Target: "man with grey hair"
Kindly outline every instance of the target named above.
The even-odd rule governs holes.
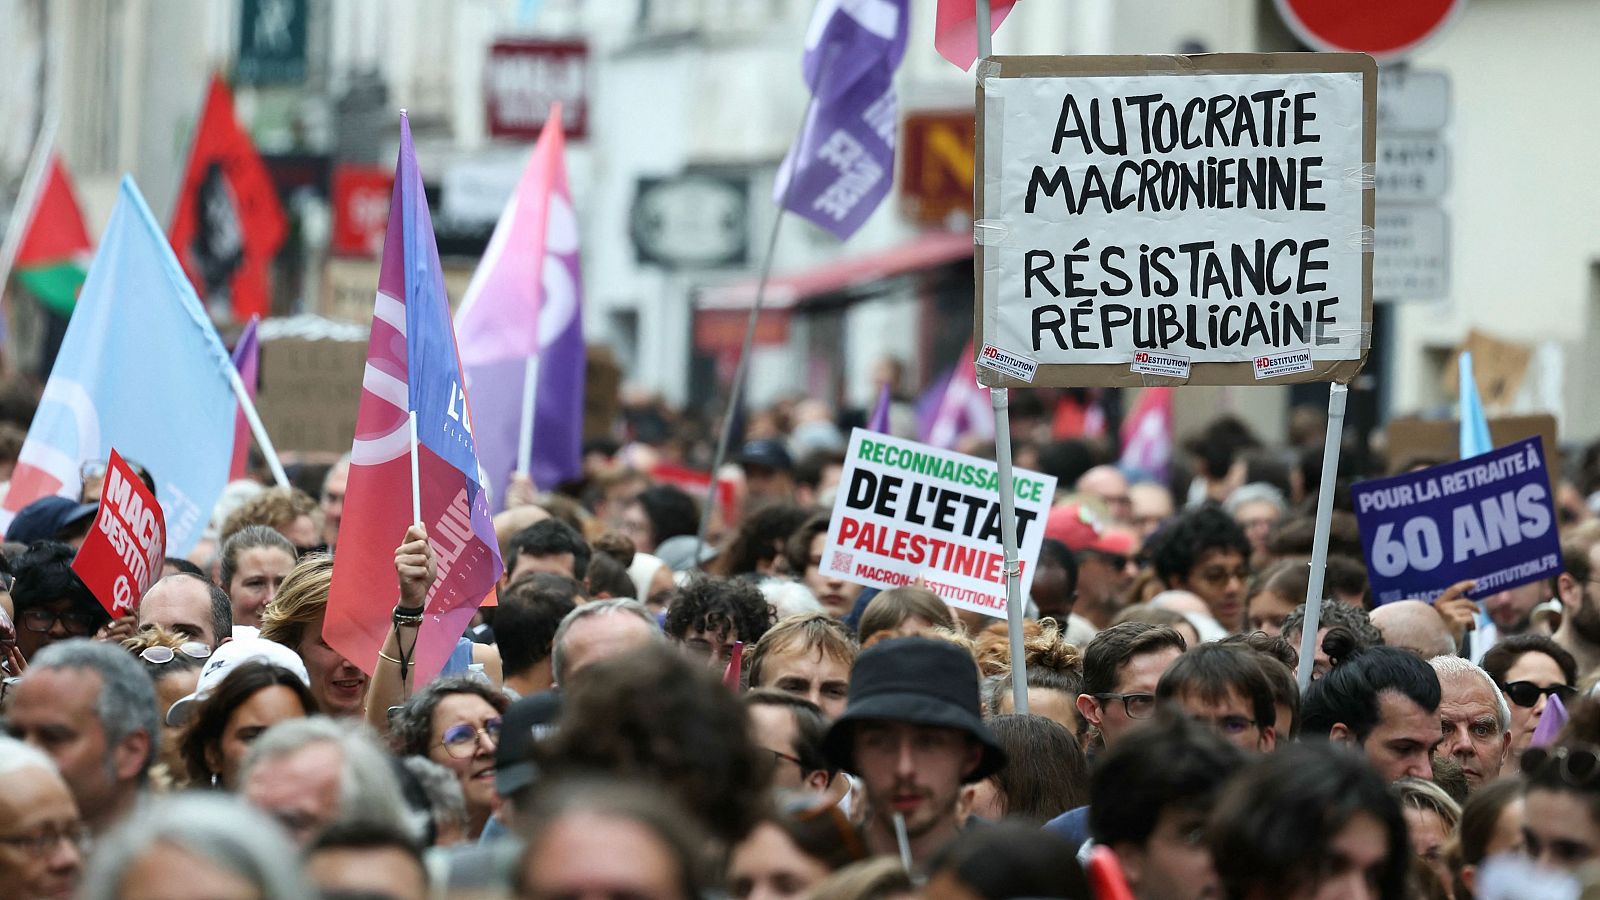
[[[134,810],[150,764],[158,758],[160,727],[153,683],[134,656],[116,645],[75,638],[46,647],[34,659],[14,691],[6,717],[7,733],[36,747],[54,760],[91,832],[99,834]]]
[[[365,727],[319,717],[286,720],[268,729],[253,743],[240,771],[241,795],[281,823],[304,849],[325,829],[335,823],[374,822],[411,832],[399,782],[387,755]]]
[[[572,678],[584,668],[598,661],[623,655],[634,649],[664,638],[654,617],[642,603],[631,599],[612,599],[593,602],[578,606],[564,617],[556,632],[552,645],[552,671],[557,687],[567,687]]]
[[[73,797],[54,762],[39,750],[13,738],[0,736],[0,898],[69,897],[77,882],[83,862],[82,824]]]
[[[1425,660],[1456,655],[1457,648],[1447,623],[1431,604],[1418,600],[1404,600],[1381,605],[1370,614],[1371,621],[1382,634],[1386,644],[1408,650]]]
[[[1440,716],[1443,739],[1436,752],[1452,757],[1460,763],[1470,789],[1474,790],[1497,779],[1508,757],[1512,737],[1509,705],[1490,675],[1478,666],[1458,656],[1442,655],[1429,660],[1441,686]]]
[[[137,623],[139,630],[155,624],[171,632],[205,644],[213,650],[231,638],[233,625],[231,601],[228,594],[208,579],[188,573],[180,572],[160,579],[146,591],[137,609]]]

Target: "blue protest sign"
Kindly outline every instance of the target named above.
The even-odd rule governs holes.
[[[1456,582],[1473,578],[1477,583],[1469,596],[1478,598],[1560,573],[1560,547],[1542,441],[1536,436],[1475,457],[1398,476],[1358,483],[1352,489],[1373,595],[1378,605],[1404,599],[1432,599]]]

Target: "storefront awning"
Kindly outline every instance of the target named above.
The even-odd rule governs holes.
[[[974,246],[971,232],[930,232],[883,250],[837,260],[808,269],[773,275],[769,281],[762,309],[790,309],[813,297],[835,293],[881,280],[972,258]],[[747,310],[753,302],[758,288],[758,279],[752,278],[702,290],[695,306],[700,310]]]

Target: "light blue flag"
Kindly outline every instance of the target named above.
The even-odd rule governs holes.
[[[124,176],[111,218],[92,262],[0,512],[0,528],[8,528],[15,513],[35,499],[54,494],[77,498],[83,464],[107,459],[112,448],[154,476],[167,525],[167,552],[175,556],[186,555],[203,533],[214,503],[228,479],[236,404],[226,373],[230,358],[160,228],[131,178]]]
[[[1464,459],[1489,452],[1493,447],[1485,415],[1476,385],[1471,352],[1462,351],[1459,358],[1460,429],[1459,433],[1460,457]]]

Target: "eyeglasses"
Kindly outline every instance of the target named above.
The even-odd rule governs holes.
[[[70,844],[81,851],[85,848],[87,836],[81,824],[73,823],[65,828],[57,829],[47,828],[28,834],[0,836],[0,843],[18,848],[28,854],[35,856],[43,856],[54,850],[59,843],[65,842]]]
[[[1130,718],[1141,719],[1148,718],[1154,713],[1156,697],[1151,693],[1104,693],[1092,695],[1104,705],[1109,701],[1119,701],[1123,704],[1126,715]]]
[[[1543,687],[1528,681],[1517,681],[1498,685],[1510,701],[1520,707],[1531,708],[1537,704],[1541,695],[1555,695],[1565,704],[1570,704],[1577,693],[1576,688],[1565,684],[1554,684]]]
[[[1204,569],[1194,575],[1193,579],[1204,583],[1217,585],[1224,584],[1236,578],[1241,582],[1247,582],[1250,577],[1249,569],[1243,568],[1231,570],[1221,567]]]
[[[1523,775],[1532,778],[1553,770],[1566,785],[1576,788],[1586,788],[1600,777],[1600,755],[1592,748],[1585,746],[1562,746],[1553,748],[1543,747],[1528,748],[1523,754],[1520,761],[1520,768]]]
[[[176,652],[180,652],[193,659],[200,660],[209,658],[212,653],[211,647],[201,642],[191,641],[180,645],[175,653],[173,648],[158,645],[147,647],[138,654],[143,661],[153,664],[162,665],[172,662],[176,657]]]
[[[476,728],[466,723],[457,724],[445,730],[441,742],[449,755],[455,758],[468,758],[475,754],[478,748],[480,736],[487,738],[492,748],[498,743],[502,726],[502,718],[496,717],[487,720],[482,728]]]
[[[84,481],[104,478],[108,465],[108,460],[92,460],[82,464],[80,468],[80,478]],[[139,463],[124,457],[123,460],[141,480],[148,481],[153,480],[146,469]]]
[[[762,748],[773,755],[776,761],[787,761],[793,763],[804,772],[806,768],[804,764],[797,757],[775,750],[768,748]]]
[[[1256,720],[1240,715],[1225,715],[1213,718],[1201,716],[1190,716],[1191,721],[1210,726],[1220,733],[1233,736],[1240,735],[1257,726]]]
[[[36,633],[45,633],[50,631],[58,621],[63,625],[69,634],[82,636],[93,633],[97,627],[98,617],[92,614],[77,612],[57,613],[47,609],[30,609],[20,613],[18,618],[23,628]]]

